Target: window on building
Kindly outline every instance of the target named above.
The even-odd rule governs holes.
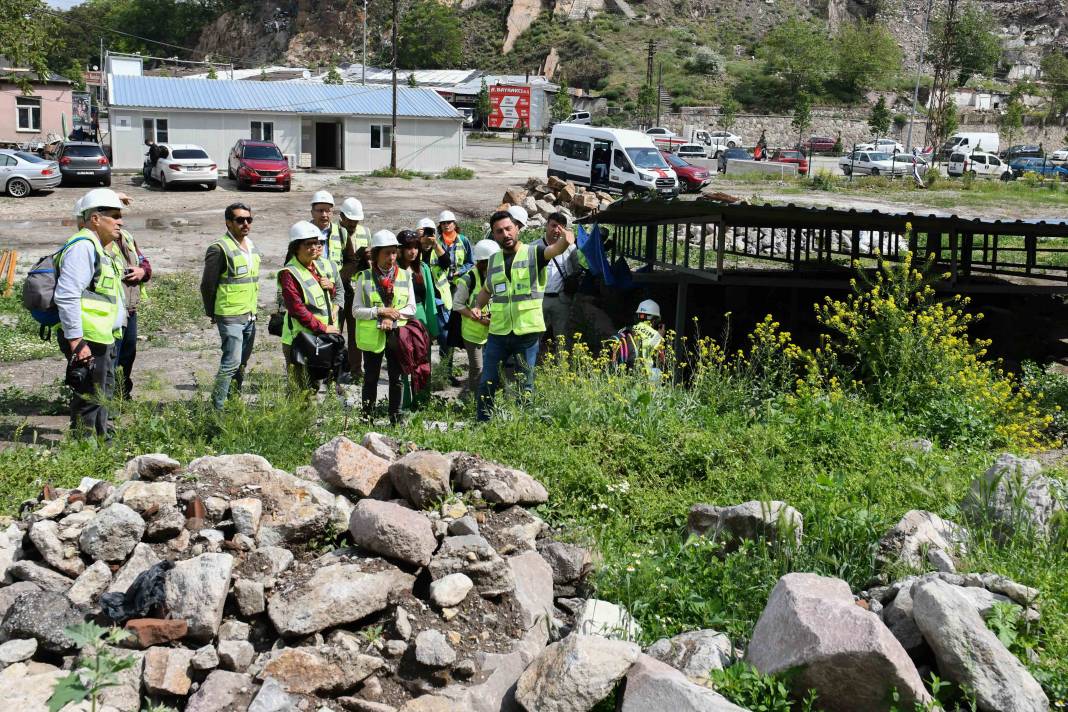
[[[260,121],[251,121],[251,139],[257,141],[264,141],[273,142],[274,138],[273,134],[274,122]]]
[[[374,149],[379,148],[390,148],[392,141],[391,130],[391,126],[387,125],[371,125],[370,147]]]
[[[34,97],[23,97],[21,96],[16,98],[17,117],[17,131],[32,131],[37,132],[41,131],[41,99]]]
[[[168,119],[144,118],[142,123],[143,129],[143,139],[146,141],[152,141],[156,143],[165,143],[169,141]]]

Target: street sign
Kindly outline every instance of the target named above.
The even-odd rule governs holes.
[[[103,86],[103,72],[99,71],[85,71],[83,76],[87,86]]]
[[[489,86],[491,112],[488,121],[489,128],[515,129],[520,126],[530,127],[530,86],[502,85]]]

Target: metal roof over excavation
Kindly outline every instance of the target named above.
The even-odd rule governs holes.
[[[306,81],[265,82],[112,75],[109,82],[110,105],[120,108],[172,109],[209,111],[253,112],[382,117],[391,114],[391,87],[377,86],[331,85]],[[423,88],[397,87],[397,114],[403,118],[462,119],[461,115],[435,91]]]

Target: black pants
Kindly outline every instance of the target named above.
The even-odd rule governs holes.
[[[133,367],[137,353],[137,344],[138,332],[137,311],[129,312],[126,326],[123,330],[121,338],[116,340],[114,357],[115,361],[115,372],[122,368],[123,374],[121,385],[121,392],[124,398],[130,399],[133,385],[132,378]]]
[[[364,377],[362,391],[363,408],[365,415],[370,416],[377,400],[377,392],[383,358],[387,365],[388,387],[388,410],[391,421],[396,421],[399,416],[402,393],[402,374],[400,363],[391,340],[387,338],[387,344],[383,352],[376,353],[368,352],[363,352]]]
[[[91,381],[80,391],[72,392],[70,407],[71,427],[73,431],[89,431],[101,436],[110,437],[111,429],[107,405],[96,401],[105,401],[113,396],[115,381],[114,360],[115,344],[102,344],[86,341],[94,359]],[[63,333],[59,330],[58,339],[61,351],[69,361],[71,354],[71,349]]]

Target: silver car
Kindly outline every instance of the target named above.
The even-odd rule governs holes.
[[[61,184],[62,176],[57,162],[44,159],[30,151],[0,150],[0,192],[5,192],[16,199],[29,195],[31,191],[55,188]]]

